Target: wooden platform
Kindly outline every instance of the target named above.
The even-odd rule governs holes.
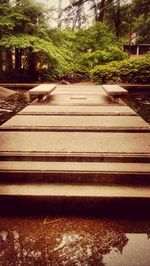
[[[93,210],[105,211],[107,205],[107,211],[112,213],[119,206],[119,211],[124,210],[128,211],[129,204],[134,214],[135,210],[148,210],[150,206],[150,126],[130,108],[122,102],[114,103],[101,88],[101,86],[91,85],[86,86],[64,85],[59,85],[52,93],[52,97],[41,103],[35,101],[5,123],[0,128],[0,206],[14,205],[20,209],[29,208],[37,209],[37,202],[42,208],[55,209],[56,205],[58,210],[66,207],[67,211],[75,209]]]

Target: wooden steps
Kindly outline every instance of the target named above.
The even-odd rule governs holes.
[[[141,215],[149,216],[150,196],[150,187],[144,186],[134,186],[130,185],[126,186],[120,185],[111,185],[77,184],[45,184],[37,183],[33,185],[25,183],[27,184],[20,184],[0,185],[0,200],[1,214],[8,215],[24,215],[29,214],[34,215],[45,214],[49,213],[49,215],[58,214],[77,215],[75,214],[88,215],[96,215],[101,216],[108,215],[123,216],[130,215],[134,217]]]
[[[150,184],[150,163],[134,163],[98,162],[65,162],[57,161],[59,162],[33,161],[0,161],[0,179],[2,183],[27,183],[25,182],[34,183],[38,182],[45,183],[64,183],[68,184],[75,183],[109,184]]]
[[[76,211],[88,213],[87,211],[105,213],[120,213],[128,212],[129,208],[133,214],[144,210],[148,212],[150,205],[150,126],[130,108],[121,103],[115,104],[106,95],[100,86],[89,87],[85,89],[83,86],[61,86],[53,91],[50,99],[42,103],[34,102],[28,106],[0,127],[0,204],[1,212],[5,211],[4,207],[11,212],[9,206],[12,206],[12,210],[27,211],[35,211],[39,212],[44,210],[66,212],[70,213]]]

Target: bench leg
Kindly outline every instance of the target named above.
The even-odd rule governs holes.
[[[119,103],[119,97],[118,96],[114,96],[114,103]]]
[[[43,102],[49,98],[48,95],[48,94],[44,95],[39,95],[38,98],[38,102]]]
[[[24,93],[24,94],[26,102],[30,103],[29,102],[31,101],[30,94],[31,93],[28,92]]]
[[[41,102],[42,101],[44,96],[42,95],[38,95],[38,101]]]

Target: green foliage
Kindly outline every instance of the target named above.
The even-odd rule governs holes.
[[[72,43],[72,39],[74,38],[74,34],[65,30],[64,31],[50,30],[47,21],[49,17],[46,10],[44,10],[42,6],[38,4],[36,4],[29,0],[19,0],[17,6],[11,6],[4,4],[2,9],[0,6],[0,12],[2,15],[2,19],[0,16],[0,33],[1,37],[0,42],[0,47],[8,51],[15,51],[15,49],[19,49],[26,59],[25,66],[24,64],[23,68],[29,68],[30,62],[30,58],[33,53],[36,55],[36,59],[34,63],[37,73],[39,68],[48,68],[48,72],[51,72],[51,77],[53,78],[62,77],[66,73],[74,70],[75,68],[73,60],[73,53],[71,49]],[[16,76],[15,72],[13,76]]]
[[[144,0],[140,1],[138,0],[133,0],[132,3],[132,12],[133,16],[132,20],[133,20],[132,26],[132,30],[137,32],[138,40],[139,43],[150,43],[150,0]]]
[[[12,12],[10,8],[9,9],[8,5],[4,4],[1,4],[0,7],[0,36],[3,36],[1,35],[6,34],[13,30],[13,29],[15,25],[11,17]]]
[[[95,82],[100,84],[105,83],[113,83],[117,81],[120,81],[126,83],[149,83],[150,81],[150,56],[144,56],[146,57],[125,60],[121,62],[112,62],[106,65],[102,66],[97,66],[90,72],[91,76],[91,79]]]
[[[142,14],[147,17],[149,12],[150,12],[150,0],[141,0],[143,1],[137,0],[133,0],[132,3],[134,12],[136,16],[138,16]]]
[[[133,17],[132,22],[129,15],[131,8],[130,4],[115,5],[113,1],[107,1],[111,3],[109,10],[105,13],[103,22],[98,22],[87,28],[74,31],[66,29],[51,29],[49,23],[53,9],[47,10],[41,5],[31,0],[3,1],[0,5],[0,72],[5,65],[5,70],[11,73],[12,80],[18,80],[21,75],[26,81],[28,74],[32,76],[31,72],[32,68],[36,74],[40,76],[41,80],[50,80],[71,77],[76,75],[83,76],[87,76],[90,70],[94,68],[91,73],[93,80],[101,83],[110,82],[114,82],[120,78],[124,81],[133,82],[143,79],[144,82],[149,79],[144,76],[146,71],[148,78],[149,74],[145,61],[142,64],[146,67],[142,69],[141,63],[124,60],[127,56],[122,50],[122,44],[121,40],[125,39],[129,33],[129,24],[131,24],[131,29],[136,31],[139,37],[139,41],[150,42],[150,20],[148,3],[150,3],[150,0],[143,0],[141,4],[139,0],[132,0],[132,9]],[[124,37],[117,39],[115,35],[118,30],[118,36]],[[116,14],[119,17],[115,18]],[[119,25],[116,24],[118,20]],[[121,68],[121,74],[119,74]]]
[[[90,69],[91,69],[97,65],[101,64],[105,64],[112,61],[117,60],[122,60],[126,58],[126,54],[122,51],[116,43],[115,38],[113,34],[104,23],[97,22],[94,26],[93,26],[87,29],[80,29],[80,30],[76,32],[76,38],[74,42],[74,45],[73,50],[76,57],[75,61],[78,66],[79,70],[88,73]]]
[[[82,54],[81,55],[79,59],[80,64],[86,69],[91,69],[97,65],[104,64],[105,64],[112,61],[120,61],[126,58],[127,57],[126,53],[125,53],[120,49],[116,46],[109,46],[109,48],[107,48],[104,50],[96,50],[95,52],[89,53],[91,52]]]
[[[144,16],[144,14],[142,14],[134,20],[134,24],[133,25],[134,31],[138,32],[137,33],[138,39],[138,43],[150,43],[150,13],[149,11],[149,16],[147,17]]]
[[[120,77],[122,81],[122,82],[141,83],[149,83],[150,81],[150,56],[145,56],[145,57],[134,59],[127,60],[123,61],[120,65]]]
[[[75,48],[78,53],[85,53],[91,51],[89,52],[93,52],[97,50],[102,50],[106,48],[108,46],[112,44],[115,40],[114,36],[110,31],[107,26],[103,23],[97,22],[96,24],[92,26],[87,29],[81,29],[76,32]]]
[[[93,82],[100,84],[105,84],[109,83],[111,84],[116,83],[119,79],[119,63],[115,62],[112,62],[105,65],[97,66],[93,69],[90,71],[90,75]]]

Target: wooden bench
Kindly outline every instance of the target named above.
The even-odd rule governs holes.
[[[119,97],[127,94],[128,92],[127,90],[123,88],[118,85],[102,85],[102,87],[109,97],[113,98],[114,102],[117,103],[119,102]]]
[[[28,96],[30,100],[30,95],[34,95],[38,97],[38,101],[42,101],[47,99],[55,88],[56,88],[56,84],[40,84],[40,85],[35,87],[32,89],[28,91]]]

